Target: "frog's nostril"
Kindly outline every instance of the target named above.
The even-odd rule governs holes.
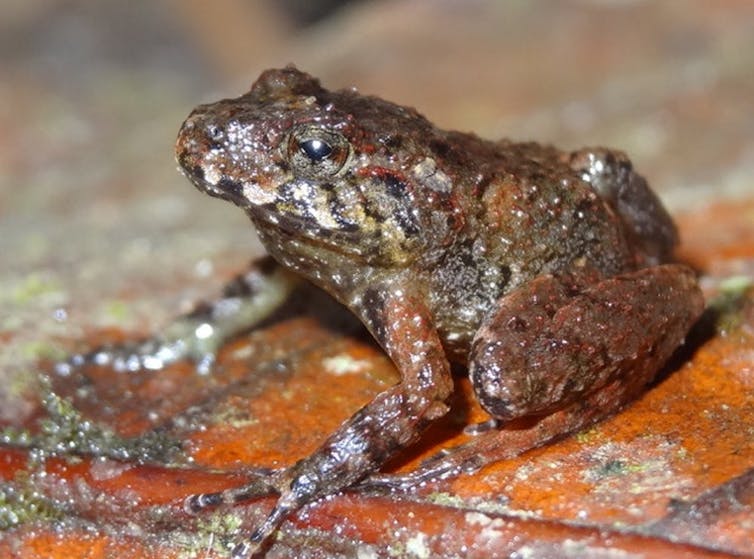
[[[209,124],[206,128],[206,133],[208,138],[213,142],[218,142],[222,140],[224,136],[223,130],[218,126],[213,124]]]

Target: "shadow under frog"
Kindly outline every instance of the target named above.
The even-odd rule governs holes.
[[[312,455],[247,485],[221,492],[189,496],[185,506],[190,512],[276,493],[278,501],[263,523],[231,552],[236,559],[260,550],[286,516],[313,501],[355,485],[393,489],[458,474],[513,455],[600,420],[620,409],[650,383],[702,312],[705,303],[692,270],[671,260],[678,233],[666,211],[623,153],[603,148],[567,152],[536,143],[490,142],[471,134],[439,130],[414,110],[349,90],[329,92],[314,78],[290,67],[264,72],[246,95],[197,107],[182,124],[176,144],[177,159],[185,175],[199,190],[234,203],[247,212],[270,256],[258,262],[228,285],[220,298],[175,321],[155,338],[75,356],[56,367],[62,374],[92,362],[125,371],[158,370],[178,360],[193,360],[199,373],[210,373],[221,343],[267,319],[306,279],[331,294],[365,325],[396,366],[401,379],[344,422]],[[450,362],[467,367],[477,399],[493,419],[478,427],[473,441],[428,461],[415,472],[399,476],[377,474],[383,463],[417,441],[428,426],[447,413],[453,389]],[[535,418],[527,429],[501,431],[496,426],[524,418]]]

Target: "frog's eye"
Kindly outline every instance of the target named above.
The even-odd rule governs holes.
[[[326,158],[332,153],[333,149],[330,145],[323,140],[317,138],[313,139],[305,140],[299,143],[300,150],[315,164],[319,163]]]
[[[293,170],[296,175],[312,179],[324,179],[334,176],[344,168],[350,153],[350,147],[348,141],[339,133],[313,125],[306,125],[296,128],[291,132],[287,145],[287,157]]]

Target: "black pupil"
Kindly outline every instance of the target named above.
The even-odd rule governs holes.
[[[314,162],[318,162],[328,157],[333,151],[332,147],[327,143],[319,139],[312,139],[310,140],[306,140],[300,143],[300,149],[308,158]]]

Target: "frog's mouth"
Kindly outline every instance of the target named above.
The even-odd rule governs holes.
[[[207,180],[200,165],[192,169],[187,166],[179,158],[179,164],[183,173],[198,190],[211,196],[231,202],[245,211],[255,225],[268,239],[281,238],[287,247],[292,248],[294,239],[300,245],[306,244],[311,248],[318,248],[346,255],[352,258],[365,258],[370,252],[368,247],[374,245],[369,238],[374,236],[366,233],[358,227],[344,224],[338,227],[325,226],[314,216],[295,215],[281,207],[273,192],[266,190],[256,183],[242,184],[225,177],[221,178],[215,183]]]
[[[219,198],[228,201],[245,210],[253,206],[245,192],[244,188],[237,183],[228,179],[223,178],[216,184],[207,183],[203,186],[204,192],[213,197]]]
[[[205,177],[204,171],[200,165],[189,165],[185,159],[178,158],[179,167],[183,175],[200,191],[213,197],[229,201],[240,207],[245,208],[249,206],[249,201],[243,196],[243,189],[241,185],[233,181],[223,177],[216,182],[210,182]]]
[[[251,205],[247,204],[242,206],[256,227],[264,236],[270,238],[279,237],[290,247],[292,243],[284,241],[296,241],[299,245],[304,244],[313,248],[317,247],[352,257],[365,258],[369,252],[368,247],[374,244],[365,239],[364,233],[357,229],[333,229],[317,224],[315,220],[307,217],[294,215],[287,213],[281,213],[275,204]]]

